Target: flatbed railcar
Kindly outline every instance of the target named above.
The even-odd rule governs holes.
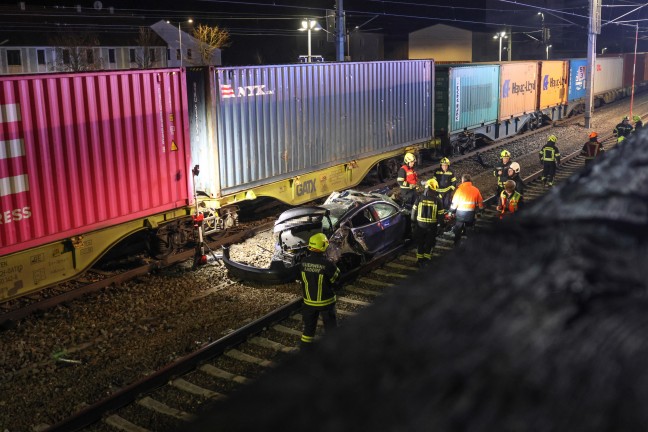
[[[437,64],[435,76],[435,142],[444,143],[443,153],[447,155],[467,152],[476,149],[478,143],[494,141],[538,128],[543,125],[584,111],[587,86],[587,59],[576,59],[483,63]],[[594,107],[630,96],[633,91],[644,91],[648,86],[647,53],[638,53],[636,63],[634,55],[613,55],[597,58],[594,79]]]
[[[149,233],[155,254],[162,254],[201,238],[196,232],[194,216],[204,217],[204,235],[236,224],[236,203],[265,195],[296,205],[357,185],[376,163],[432,139],[433,60],[386,62],[309,64],[230,68],[176,69],[9,76],[0,79],[0,302],[16,298],[80,275],[121,241],[141,232]]]

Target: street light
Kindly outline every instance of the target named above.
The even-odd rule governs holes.
[[[506,32],[502,31],[503,32],[499,32],[495,35],[494,35],[493,39],[499,39],[499,61],[501,61],[502,45],[502,40],[503,38],[507,38]]]
[[[308,31],[308,54],[307,58],[308,63],[312,62],[311,47],[311,31],[318,31],[322,29],[322,28],[316,20],[310,20],[304,19],[301,23],[301,28],[299,28],[299,31]]]
[[[183,63],[182,41],[182,36],[181,25],[184,23],[193,23],[193,21],[191,18],[183,22],[182,21],[178,22],[178,28],[179,42],[180,62],[180,67],[182,67]],[[171,21],[167,20],[166,22],[171,25]]]
[[[551,45],[547,45],[546,48],[546,60],[549,60],[549,49],[553,46]]]

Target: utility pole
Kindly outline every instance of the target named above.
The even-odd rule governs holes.
[[[507,30],[509,36],[508,39],[508,50],[507,48],[508,60],[509,62],[512,61],[512,32],[510,27],[508,27]]]
[[[586,83],[587,87],[586,92],[586,104],[584,117],[585,127],[588,129],[592,127],[591,121],[593,104],[594,88],[594,81],[596,58],[596,35],[601,33],[601,0],[590,0],[590,14],[588,38],[587,76]]]
[[[343,62],[345,57],[344,54],[344,42],[345,32],[343,4],[343,0],[336,0],[336,55],[337,61]]]

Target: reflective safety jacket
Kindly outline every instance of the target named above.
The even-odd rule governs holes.
[[[397,181],[401,189],[414,189],[418,184],[418,177],[416,172],[411,168],[405,164],[399,169],[397,176]]]
[[[480,210],[484,208],[482,195],[477,187],[473,186],[472,182],[465,182],[460,184],[455,192],[450,210],[451,212],[456,213],[456,220],[460,222],[472,222],[475,217],[475,212],[479,207]]]
[[[613,132],[617,137],[617,141],[620,142],[624,140],[622,139],[629,137],[632,131],[633,131],[633,127],[629,124],[624,124],[626,123],[620,122],[615,128]]]
[[[501,220],[506,213],[511,214],[517,212],[520,208],[522,204],[523,198],[519,192],[515,191],[510,195],[504,190],[500,195],[500,203],[498,207],[500,210],[500,218]]]
[[[560,165],[560,153],[558,149],[553,142],[550,141],[540,150],[539,155],[540,161],[544,163],[547,162],[553,162]]]
[[[441,169],[437,169],[434,174],[434,178],[436,178],[438,185],[437,192],[440,194],[444,194],[448,192],[452,193],[456,189],[456,185],[457,181],[455,176],[451,170],[444,171]]]
[[[504,187],[504,183],[508,180],[508,169],[512,162],[509,158],[509,162],[507,164],[503,164],[500,166],[495,168],[493,172],[493,174],[497,179],[497,183],[499,188],[503,188]],[[499,175],[497,172],[501,170],[503,174]]]
[[[417,223],[421,228],[427,229],[436,227],[437,224],[442,222],[445,211],[441,200],[438,193],[428,188],[426,188],[424,193],[418,197],[412,208],[412,221]]]
[[[596,138],[594,138],[589,141],[585,143],[580,153],[580,155],[584,156],[586,160],[592,160],[600,154],[605,151],[602,144],[598,142]]]
[[[317,307],[326,306],[336,302],[336,296],[332,286],[339,276],[340,272],[336,265],[325,257],[323,253],[311,252],[311,254],[303,259],[301,263],[301,275],[303,291],[303,300],[305,305]]]

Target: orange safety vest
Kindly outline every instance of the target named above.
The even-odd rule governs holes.
[[[418,179],[417,174],[412,167],[411,169],[408,165],[404,165],[400,168],[405,171],[405,177],[398,177],[397,180],[401,188],[409,189],[411,185],[418,185]]]
[[[456,189],[452,202],[451,209],[460,212],[464,212],[475,211],[477,207],[483,210],[483,199],[478,188],[474,187],[471,182],[464,182]]]
[[[507,195],[505,191],[503,191],[500,196],[500,204],[501,208],[500,219],[504,218],[503,217],[505,213],[515,213],[518,209],[519,202],[521,199],[521,194],[516,191],[510,196]]]

